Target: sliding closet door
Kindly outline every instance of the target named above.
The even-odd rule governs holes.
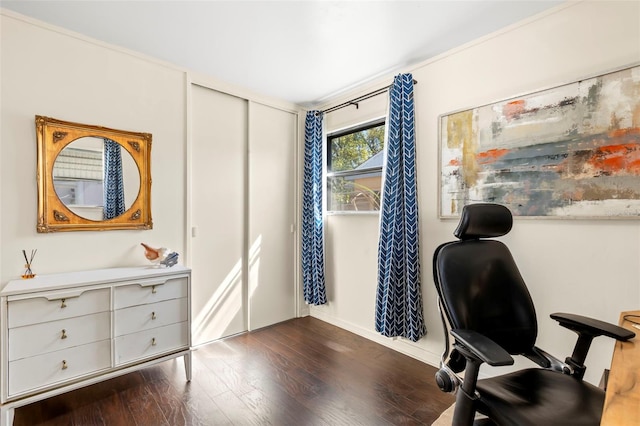
[[[197,345],[247,330],[246,281],[243,277],[243,251],[245,236],[245,169],[247,145],[247,100],[238,98],[193,84],[192,88],[191,147],[191,217],[193,229],[191,246],[193,342]]]
[[[294,184],[295,180],[294,167],[294,150],[296,138],[296,116],[291,113],[251,102],[250,106],[249,169],[249,327],[252,330],[286,320],[295,317],[294,260]]]

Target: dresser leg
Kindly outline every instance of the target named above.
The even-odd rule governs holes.
[[[190,350],[188,353],[184,355],[184,361],[186,377],[187,381],[190,382],[192,377],[192,353]]]
[[[15,408],[11,407],[2,407],[1,410],[0,425],[3,426],[12,426],[14,418]]]

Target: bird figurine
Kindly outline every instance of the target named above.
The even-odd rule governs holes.
[[[141,243],[145,250],[145,256],[150,262],[168,267],[171,267],[177,264],[179,256],[177,252],[174,252],[169,249],[162,247],[157,249],[149,246],[145,243]]]

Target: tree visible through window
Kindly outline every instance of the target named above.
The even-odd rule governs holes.
[[[332,211],[371,211],[380,209],[380,198],[385,127],[384,120],[377,120],[365,125],[328,135],[327,139],[328,159],[327,169],[328,199],[327,210]]]

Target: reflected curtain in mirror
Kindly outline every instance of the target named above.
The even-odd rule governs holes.
[[[125,212],[125,204],[121,154],[120,145],[112,140],[105,138],[104,143],[104,214],[103,212],[104,219],[111,219],[121,215]]]

